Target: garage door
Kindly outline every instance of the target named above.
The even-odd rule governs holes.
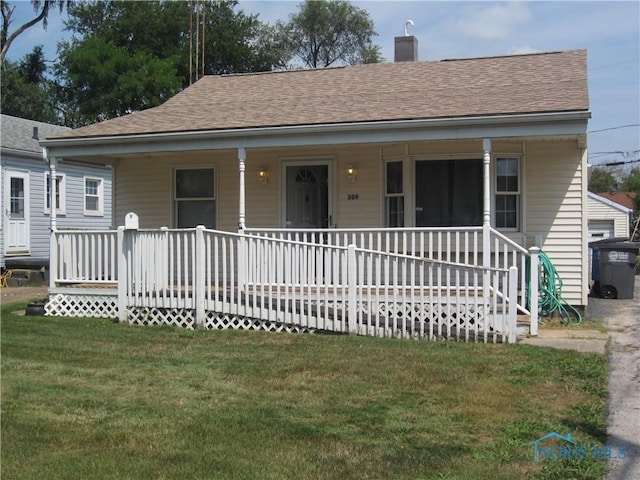
[[[614,220],[590,220],[588,223],[589,242],[614,237]]]

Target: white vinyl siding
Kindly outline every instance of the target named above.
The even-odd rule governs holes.
[[[574,141],[559,141],[537,142],[527,142],[525,167],[527,185],[526,218],[527,246],[535,245],[537,236],[542,242],[541,248],[550,258],[563,281],[562,296],[570,303],[576,305],[586,305],[588,289],[588,273],[583,268],[583,261],[586,257],[586,206],[582,206],[582,200],[586,193],[583,189],[583,161],[581,152]]]

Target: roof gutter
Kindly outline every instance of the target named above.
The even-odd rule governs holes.
[[[589,111],[571,111],[546,113],[427,119],[288,126],[231,129],[88,137],[42,139],[40,144],[49,149],[50,155],[61,157],[113,155],[191,150],[209,150],[233,148],[249,148],[299,146],[304,145],[360,143],[404,141],[436,140],[556,135],[586,135],[587,122],[591,115]]]

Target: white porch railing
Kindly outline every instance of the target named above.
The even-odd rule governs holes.
[[[252,235],[198,229],[145,231],[120,229],[116,232],[83,232],[57,231],[52,233],[51,291],[59,296],[50,300],[50,314],[63,314],[68,305],[78,306],[86,296],[77,285],[118,286],[115,310],[120,320],[135,323],[169,323],[188,327],[323,330],[369,335],[426,338],[454,337],[477,341],[514,341],[518,288],[518,268],[479,267],[462,262],[480,254],[477,231],[473,229],[445,234],[434,232],[357,232],[313,243],[310,238],[284,238],[284,233]],[[77,284],[71,293],[62,291],[71,284]],[[457,247],[472,246],[465,254]],[[359,234],[362,246],[353,244]],[[437,245],[438,251],[425,250]]]
[[[483,226],[471,227],[429,228],[424,227],[393,229],[364,228],[358,229],[279,229],[261,228],[247,229],[245,233],[259,236],[306,243],[319,243],[332,246],[346,246],[352,244],[359,248],[413,256],[427,259],[506,270],[513,266],[517,267],[520,274],[517,281],[518,295],[517,303],[519,312],[531,316],[532,335],[537,333],[537,296],[529,298],[531,292],[537,292],[537,275],[527,278],[528,267],[527,262],[530,258],[532,271],[537,272],[537,249],[532,249],[534,255],[529,251],[493,228],[489,228],[489,254],[485,259],[483,243]],[[536,308],[531,308],[534,301]]]

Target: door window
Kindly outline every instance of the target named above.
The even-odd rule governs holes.
[[[328,228],[329,224],[328,165],[306,165],[302,166],[286,166],[286,226],[290,228]]]

